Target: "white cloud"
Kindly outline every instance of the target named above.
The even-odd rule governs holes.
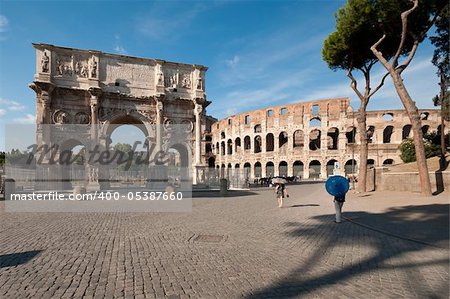
[[[36,122],[36,115],[30,114],[26,114],[25,116],[13,119],[14,124],[15,123],[22,124],[35,124]]]
[[[7,18],[4,15],[0,15],[0,32],[5,32],[8,28],[9,22]]]
[[[0,117],[4,116],[6,114],[6,110],[2,109],[0,109]]]
[[[215,105],[209,111],[213,114],[219,114],[219,116],[227,116],[242,112],[246,110],[260,108],[279,102],[281,103],[286,102],[286,99],[292,99],[295,95],[296,89],[302,86],[306,79],[310,76],[311,70],[309,69],[304,69],[295,73],[286,73],[275,80],[273,79],[262,87],[245,89],[236,89],[225,94],[221,100],[214,103]],[[231,109],[229,103],[233,103]]]
[[[119,54],[127,54],[127,52],[122,43],[121,39],[119,35],[115,35],[114,51]]]
[[[189,1],[185,3],[190,6],[186,7],[180,4],[184,2],[165,2],[164,5],[159,5],[155,6],[144,16],[140,17],[137,21],[137,27],[138,31],[147,37],[153,39],[159,39],[169,37],[176,35],[178,30],[188,27],[193,22],[197,16],[208,8],[207,6],[200,2],[193,5],[191,4],[194,3]]]
[[[262,37],[258,35],[241,42],[241,51],[234,55],[232,59],[223,59],[221,63],[227,66],[220,74],[222,86],[229,86],[229,87],[251,82],[253,86],[255,81],[260,81],[273,80],[274,73],[282,68],[284,73],[288,73],[299,69],[307,54],[311,51],[315,50],[323,41],[323,34],[318,34],[307,39],[303,39],[293,40],[292,36],[296,36],[298,29],[293,27],[293,29],[284,31],[277,31]],[[233,44],[233,48],[240,47]]]
[[[240,59],[236,54],[232,59],[228,60],[226,60],[226,64],[230,67],[232,68],[236,67],[240,60]]]
[[[116,45],[114,49],[114,51],[120,54],[126,54],[127,52],[124,47],[120,45]]]
[[[1,105],[7,108],[8,110],[13,111],[21,111],[25,109],[26,107],[20,103],[18,102],[6,99],[0,98],[0,105]]]

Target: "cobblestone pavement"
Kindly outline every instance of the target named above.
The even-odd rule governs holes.
[[[448,226],[449,203],[445,196],[431,199],[423,198],[414,202],[414,217],[408,217],[408,208],[397,207],[393,210],[379,202],[373,202],[377,211],[369,211],[370,201],[376,198],[351,195],[344,206],[344,216],[351,220],[335,225],[331,197],[325,194],[323,183],[290,187],[291,197],[285,201],[285,208],[278,208],[273,191],[261,190],[247,196],[209,199],[194,199],[193,213],[0,213],[0,298],[298,298],[449,298],[449,248],[441,248],[424,244],[441,246],[449,243]],[[421,243],[382,233],[385,228],[405,227],[397,234],[408,234],[407,227],[421,228]],[[433,225],[447,220],[447,231],[434,232],[428,240],[426,231],[440,230]],[[378,230],[356,224],[358,220],[366,225],[384,223],[385,227]],[[370,218],[379,219],[371,224]],[[409,194],[401,194],[407,199]]]

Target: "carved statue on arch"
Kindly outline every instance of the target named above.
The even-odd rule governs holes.
[[[46,51],[44,49],[43,54],[41,60],[41,71],[45,73],[48,73],[49,71],[49,58]]]

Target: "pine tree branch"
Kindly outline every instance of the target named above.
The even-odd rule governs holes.
[[[400,43],[398,47],[397,51],[393,58],[392,63],[392,64],[394,68],[396,67],[398,63],[398,59],[402,52],[406,39],[406,35],[408,31],[407,29],[408,21],[408,17],[418,6],[418,0],[410,0],[414,3],[413,7],[406,11],[402,12],[401,16],[402,24],[402,31]]]
[[[357,86],[357,81],[352,74],[352,68],[348,69],[347,75],[350,79],[351,81],[350,86],[354,91],[360,99],[362,101],[364,101],[364,97],[358,89]]]
[[[369,98],[373,96],[384,84],[385,79],[389,76],[389,72],[387,72],[383,77],[381,81],[377,87],[369,94]]]

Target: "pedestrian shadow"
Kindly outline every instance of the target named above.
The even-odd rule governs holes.
[[[291,229],[286,233],[293,238],[315,239],[319,234],[322,240],[315,246],[316,250],[312,254],[301,266],[276,280],[267,287],[253,292],[244,297],[248,299],[265,298],[295,298],[309,295],[313,292],[320,292],[320,289],[331,286],[348,285],[350,279],[358,279],[363,275],[371,275],[376,271],[393,270],[392,260],[400,261],[395,266],[395,271],[403,271],[410,284],[412,292],[423,298],[449,298],[449,292],[448,277],[432,287],[425,282],[431,277],[423,277],[424,271],[419,271],[418,267],[429,266],[447,267],[450,261],[447,254],[444,259],[422,261],[406,262],[402,255],[427,249],[437,249],[431,246],[449,243],[449,204],[433,204],[431,205],[411,206],[391,209],[384,213],[378,214],[373,214],[366,212],[348,212],[343,214],[348,218],[375,224],[384,223],[383,227],[377,231],[373,231],[366,227],[357,226],[351,222],[347,222],[337,225],[333,223],[334,215],[321,215],[313,217],[318,223],[310,224],[290,222],[284,224]],[[333,267],[322,261],[331,255],[335,256],[338,246],[360,246],[362,242],[373,253],[364,258],[354,260],[350,263],[342,264]],[[386,228],[393,230],[399,235],[408,231],[421,241],[420,243],[382,232]],[[325,274],[315,275],[308,272],[323,268],[327,269]],[[332,297],[349,295],[338,288]],[[361,286],[360,295],[364,295],[364,290]]]
[[[321,206],[318,204],[299,204],[297,205],[292,205],[291,207],[302,207],[317,206]]]
[[[35,250],[33,251],[29,251],[17,253],[10,254],[0,255],[0,268],[11,267],[12,267],[27,263],[34,258],[39,254],[40,254],[41,250]]]

